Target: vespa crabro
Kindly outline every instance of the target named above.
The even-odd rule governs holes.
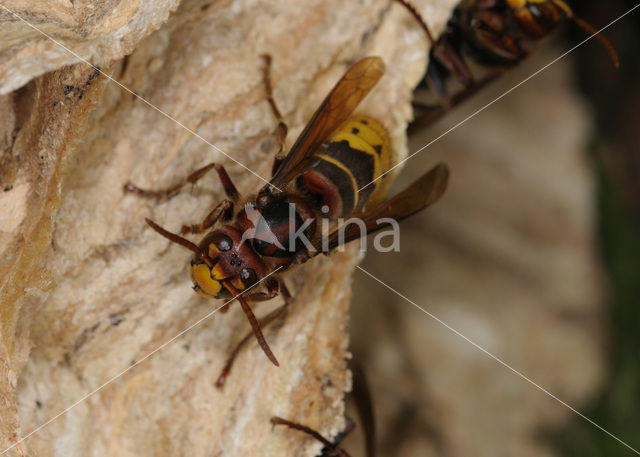
[[[210,170],[215,169],[224,188],[227,198],[216,206],[199,224],[183,226],[180,234],[170,232],[146,218],[148,225],[167,239],[192,251],[194,255],[189,267],[194,289],[206,298],[238,300],[251,325],[253,334],[270,361],[278,367],[278,362],[265,339],[261,329],[268,317],[262,323],[255,317],[248,302],[272,299],[281,292],[286,302],[290,295],[281,279],[274,272],[280,273],[321,253],[327,253],[350,241],[358,239],[389,225],[388,218],[399,221],[436,202],[442,195],[447,185],[448,169],[441,163],[391,199],[384,197],[390,182],[387,175],[372,183],[389,168],[391,159],[390,141],[387,131],[379,121],[363,115],[351,115],[355,109],[386,71],[383,61],[378,57],[366,57],[349,68],[322,103],[286,155],[282,155],[287,128],[273,99],[269,72],[271,59],[265,55],[264,83],[271,111],[278,122],[277,135],[280,149],[274,161],[271,180],[254,195],[242,198],[222,164],[212,163],[194,172],[181,182],[164,190],[144,190],[128,182],[124,187],[125,191],[148,197],[169,197],[188,183],[195,183]],[[364,222],[365,234],[356,225],[338,226],[337,221],[342,217],[359,218]],[[188,233],[202,233],[210,230],[197,245],[182,236]],[[223,384],[237,351],[234,351],[218,382],[219,386]],[[332,230],[323,234],[319,225],[328,219]]]
[[[414,6],[406,0],[396,0],[407,8],[424,29],[431,46],[429,63],[426,79],[433,90],[439,94],[446,106],[450,106],[493,79],[505,69],[519,64],[531,54],[538,42],[549,35],[562,21],[569,20],[575,23],[587,33],[596,37],[606,47],[615,67],[619,65],[618,56],[611,43],[590,24],[574,14],[570,7],[562,0],[463,0],[458,4],[448,22],[445,31],[435,40],[427,25]],[[452,100],[449,96],[447,86],[450,76],[454,76],[464,87],[464,91]],[[479,77],[474,74],[480,71],[486,73]],[[472,70],[471,65],[479,68]]]

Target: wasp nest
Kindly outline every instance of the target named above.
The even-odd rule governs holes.
[[[0,446],[8,456],[314,455],[320,446],[290,431],[272,428],[268,419],[275,414],[308,423],[333,436],[343,427],[343,396],[349,389],[347,319],[351,273],[359,258],[354,249],[307,263],[285,278],[295,297],[286,316],[265,331],[282,367],[274,368],[254,342],[242,353],[223,391],[213,385],[228,353],[249,328],[238,306],[198,322],[221,304],[193,294],[186,271],[190,254],[157,235],[143,223],[146,215],[175,232],[182,224],[200,221],[223,194],[214,176],[166,201],[143,200],[123,193],[122,185],[129,180],[146,187],[168,186],[209,161],[224,163],[242,193],[256,192],[268,177],[276,148],[275,123],[266,101],[262,77],[262,53],[273,56],[274,95],[289,127],[289,145],[332,85],[357,58],[379,54],[387,64],[387,74],[359,109],[382,120],[390,131],[398,158],[406,153],[404,130],[411,115],[411,92],[425,70],[427,45],[421,30],[403,8],[388,0],[323,1],[155,1],[34,2],[4,1],[0,14],[2,45],[0,52],[0,192]],[[436,30],[441,29],[455,1],[427,0],[417,3]],[[256,304],[256,314],[265,315],[275,304]]]

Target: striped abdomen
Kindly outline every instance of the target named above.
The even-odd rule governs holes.
[[[457,48],[456,40],[462,39],[465,54],[482,65],[509,65],[516,64],[527,57],[535,44],[550,33],[561,21],[573,15],[568,6],[560,0],[495,0],[482,3],[474,0],[468,0],[461,3],[454,13],[450,26],[454,29],[459,28],[459,32],[450,37],[451,46]]]
[[[506,0],[506,1],[523,32],[529,37],[539,39],[547,36],[562,20],[573,16],[572,10],[561,0]]]
[[[366,202],[383,196],[386,192],[388,182],[383,178],[365,188],[361,192],[357,192],[390,168],[390,145],[388,133],[382,124],[371,118],[363,116],[354,116],[345,122],[328,141],[319,148],[314,155],[317,161],[310,170],[304,173],[299,184],[308,192],[316,196],[319,206],[327,206],[329,210],[326,216],[333,218],[344,216],[355,210],[362,209]]]

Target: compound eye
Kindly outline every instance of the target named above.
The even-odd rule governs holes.
[[[228,251],[232,248],[233,244],[232,239],[228,236],[224,234],[220,233],[216,233],[212,235],[210,242],[213,243],[220,252]]]
[[[250,268],[243,268],[241,271],[240,275],[245,287],[249,287],[257,282],[257,275],[254,269]]]

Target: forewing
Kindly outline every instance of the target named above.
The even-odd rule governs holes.
[[[444,164],[439,164],[395,196],[373,204],[371,207],[367,207],[363,213],[350,215],[351,217],[362,219],[366,227],[366,233],[370,234],[391,224],[388,222],[378,223],[378,219],[389,218],[400,221],[435,203],[443,194],[447,186],[449,174],[449,168]],[[355,224],[348,224],[342,232],[339,228],[329,235],[328,242],[321,239],[314,243],[315,251],[331,251],[340,245],[361,237],[360,227]]]
[[[368,57],[359,61],[349,69],[332,90],[314,114],[295,143],[286,157],[275,172],[271,180],[271,184],[279,189],[311,166],[314,152],[342,123],[346,121],[356,107],[374,86],[384,73],[385,65],[380,57]]]

